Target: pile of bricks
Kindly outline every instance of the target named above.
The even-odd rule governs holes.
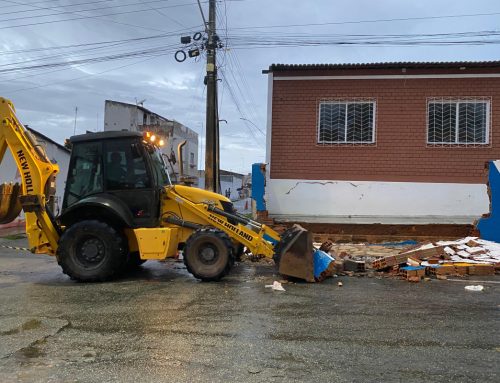
[[[443,241],[435,243],[429,243],[424,245],[403,250],[399,254],[380,258],[371,263],[371,268],[382,271],[391,270],[398,270],[400,275],[410,281],[419,281],[426,276],[435,276],[443,280],[446,276],[483,275],[493,275],[500,270],[500,244],[479,239],[475,237],[469,237],[456,241]]]

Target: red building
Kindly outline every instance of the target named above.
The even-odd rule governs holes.
[[[500,61],[488,62],[343,64],[323,65],[272,65],[265,72],[269,77],[267,148],[268,177],[266,186],[267,208],[271,217],[312,222],[422,224],[437,223],[468,224],[489,211],[486,163],[500,158]]]

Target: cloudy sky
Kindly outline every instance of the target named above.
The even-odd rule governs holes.
[[[182,48],[179,36],[203,31],[201,15],[195,0],[0,0],[2,11],[0,15],[0,96],[12,99],[23,122],[60,142],[73,133],[75,110],[78,106],[77,133],[103,129],[104,99],[133,103],[146,99],[144,106],[157,113],[185,124],[200,134],[200,147],[204,146],[205,94],[203,57],[178,63],[174,59],[174,51]],[[228,122],[221,124],[221,168],[240,172],[249,172],[251,163],[264,161],[267,96],[267,77],[260,72],[272,63],[331,63],[354,62],[500,60],[500,2],[492,0],[422,0],[416,1],[392,0],[352,0],[347,2],[330,0],[218,0],[218,32],[226,48],[219,51],[220,81],[220,118]],[[427,41],[474,41],[470,44],[431,46]],[[408,45],[394,44],[402,40],[412,40]],[[207,16],[208,2],[201,2]],[[450,33],[468,33],[459,37]],[[367,40],[377,44],[366,45]]]

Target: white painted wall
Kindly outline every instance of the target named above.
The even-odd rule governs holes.
[[[268,178],[266,188],[267,208],[271,217],[283,220],[311,222],[338,223],[367,223],[404,224],[429,224],[434,223],[471,224],[483,214],[489,212],[489,199],[486,185],[482,184],[422,183],[400,182],[343,181],[272,179]]]
[[[124,130],[122,129],[137,131],[137,120],[140,120],[142,124],[142,116],[139,116],[138,110],[135,106],[127,107],[122,104],[119,104],[111,102],[105,102],[104,125],[104,131],[113,130]]]

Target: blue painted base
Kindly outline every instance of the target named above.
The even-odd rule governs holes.
[[[490,212],[490,216],[486,218],[481,218],[476,226],[480,232],[480,237],[484,239],[493,241],[500,242],[500,173],[493,161],[489,161],[489,183],[491,203]]]

